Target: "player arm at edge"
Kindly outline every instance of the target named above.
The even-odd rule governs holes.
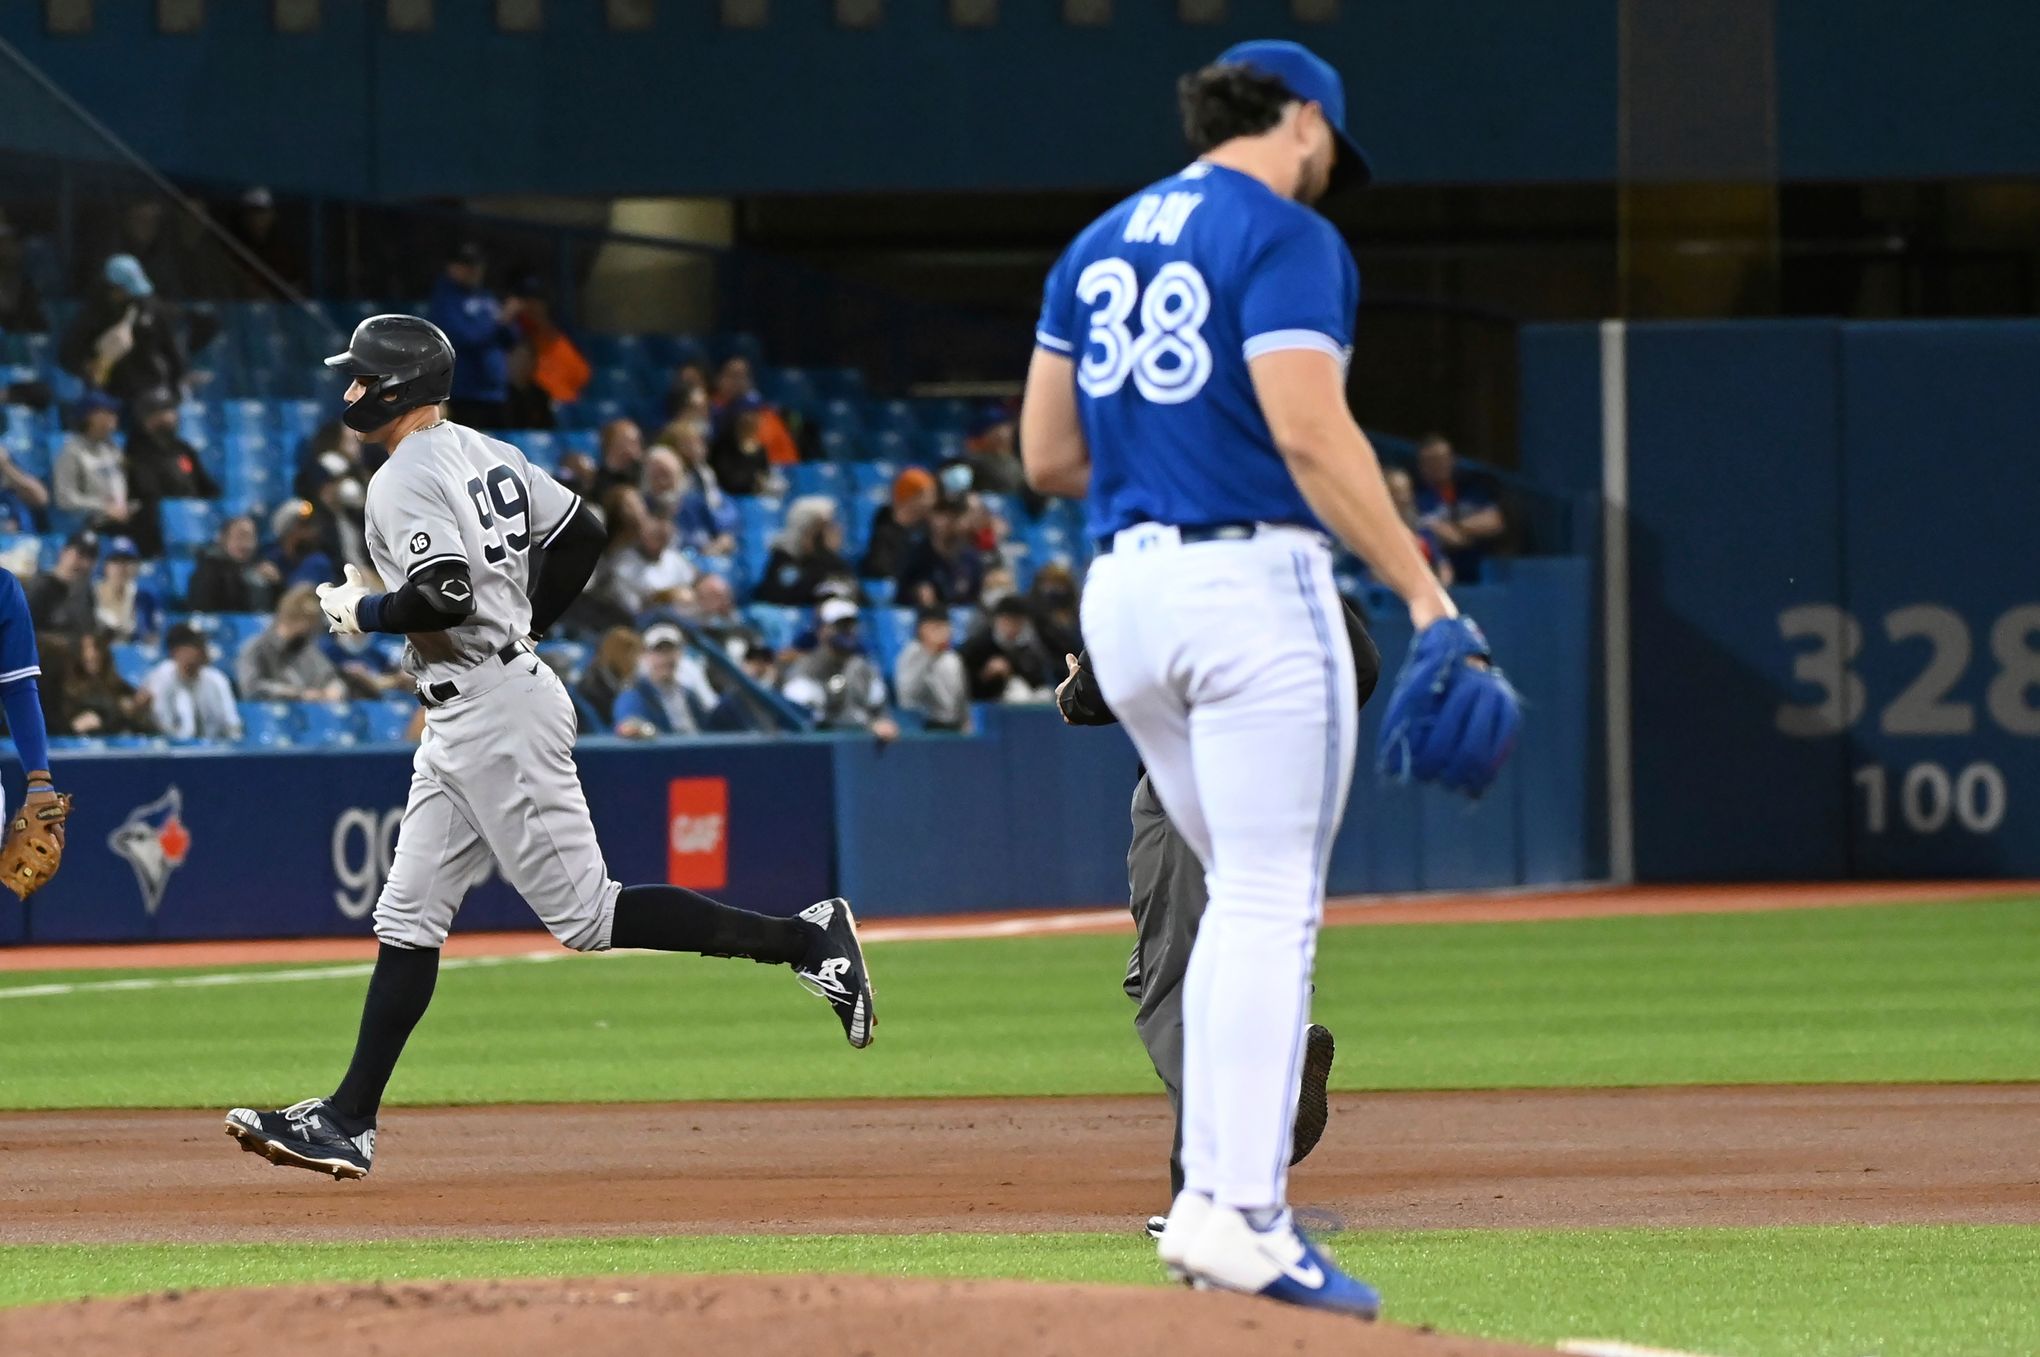
[[[1020,450],[1027,483],[1036,493],[1082,500],[1088,493],[1091,462],[1076,403],[1074,362],[1069,356],[1038,345],[1033,353],[1026,379],[1020,416]]]
[[[27,785],[27,800],[32,803],[56,796],[49,764],[48,739],[39,690],[40,663],[28,605],[18,579],[10,572],[0,571],[4,578],[4,598],[0,598],[0,684],[0,708],[4,708],[10,734],[22,764]]]
[[[1250,360],[1249,370],[1259,404],[1277,448],[1303,496],[1320,521],[1407,603],[1414,629],[1420,632],[1436,620],[1458,616],[1456,607],[1433,574],[1391,501],[1375,449],[1353,418],[1346,402],[1344,376],[1339,359],[1314,347],[1267,351]]]

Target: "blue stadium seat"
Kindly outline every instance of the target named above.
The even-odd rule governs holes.
[[[110,654],[115,669],[121,678],[130,684],[138,687],[161,657],[154,648],[134,643],[116,643],[111,647]]]
[[[898,466],[919,461],[916,444],[896,432],[888,431],[871,437],[866,442],[867,453],[877,462],[895,466],[895,475]]]
[[[646,394],[635,372],[623,367],[595,368],[582,395],[582,401],[611,399],[628,404],[634,404],[642,400]]]
[[[166,601],[180,605],[189,593],[192,578],[195,572],[196,560],[189,557],[172,556],[163,564],[169,580],[169,597]]]
[[[867,402],[864,412],[865,427],[872,432],[893,432],[910,439],[920,434],[920,424],[910,402],[894,399]]]
[[[853,400],[862,399],[866,393],[865,377],[859,369],[847,368],[817,369],[811,374],[817,390],[825,398]]]
[[[926,399],[917,403],[920,426],[926,430],[939,430],[961,433],[969,427],[972,414],[971,402],[959,398]]]
[[[163,537],[167,550],[172,554],[194,555],[212,540],[216,530],[214,517],[215,507],[210,501],[199,499],[165,499],[160,504]]]
[[[966,450],[964,437],[959,431],[937,430],[924,435],[921,442],[923,455],[928,464],[935,465],[963,457]]]
[[[266,437],[271,427],[269,407],[264,401],[243,398],[225,401],[221,407],[222,428],[226,434],[250,434]]]
[[[892,679],[898,655],[913,638],[913,613],[909,610],[878,606],[864,609],[860,619],[864,638],[873,659],[889,683]]]
[[[797,368],[785,368],[761,376],[758,383],[761,394],[768,400],[783,407],[805,410],[818,404],[822,396],[813,378],[807,371]]]
[[[699,338],[687,335],[667,334],[647,334],[639,337],[643,348],[657,368],[668,371],[688,363],[693,363],[705,367],[709,366],[709,352]]]
[[[223,613],[214,615],[216,626],[214,634],[216,644],[227,654],[237,657],[245,645],[266,630],[271,618],[264,613]]]
[[[53,465],[68,434],[59,431],[45,433],[20,445],[9,445],[9,456],[21,469],[47,482]]]
[[[340,702],[299,704],[300,728],[297,738],[299,743],[318,746],[350,746],[361,742],[364,737],[363,726],[352,703]]]
[[[4,408],[4,422],[0,422],[0,441],[5,443],[12,455],[44,438],[48,430],[32,408],[18,405],[9,405]]]
[[[718,365],[733,357],[743,357],[755,368],[762,365],[765,357],[762,342],[754,335],[742,332],[733,332],[711,336],[708,341],[708,352],[712,361]]]
[[[594,459],[599,456],[599,431],[592,429],[572,429],[559,431],[556,436],[563,450],[563,456],[567,453],[579,453]]]
[[[568,675],[577,677],[585,667],[588,655],[588,646],[579,642],[564,640],[547,640],[537,646],[538,655]]]
[[[823,401],[816,409],[816,418],[825,430],[839,430],[854,437],[863,435],[864,423],[861,411],[856,403],[847,399],[837,398]]]
[[[848,491],[849,485],[843,467],[833,462],[802,462],[787,468],[789,487],[794,495],[826,495],[842,498]]]
[[[833,463],[848,463],[857,460],[859,451],[859,440],[853,432],[840,428],[830,427],[822,430],[817,438],[817,446],[823,458]]]
[[[415,703],[409,699],[365,700],[354,703],[362,739],[374,743],[400,743],[407,741],[410,722],[418,709]]]
[[[876,460],[852,464],[848,469],[853,490],[860,497],[875,491],[889,497],[892,484],[899,472],[899,463],[887,460]]]
[[[314,400],[297,399],[280,402],[275,409],[274,417],[280,451],[284,457],[294,464],[303,446],[331,416],[332,408]]]
[[[976,626],[980,615],[978,609],[972,606],[965,605],[950,608],[950,612],[955,641],[959,646],[964,639],[971,635]]]
[[[295,744],[299,728],[296,713],[291,703],[242,701],[238,705],[244,727],[243,744],[278,748]]]
[[[745,616],[763,635],[767,643],[776,649],[783,649],[791,645],[795,638],[808,626],[807,609],[770,604],[754,603],[744,608]]]
[[[754,583],[760,578],[770,554],[771,539],[784,524],[785,502],[775,497],[734,497],[739,507],[739,560],[746,579]]]
[[[558,470],[560,458],[560,439],[552,433],[536,430],[509,431],[502,435],[503,440],[519,448],[533,464],[550,472]]]
[[[1027,525],[1027,520],[1016,500],[1004,494],[992,492],[982,492],[977,498],[987,511],[1003,519],[1016,531]]]
[[[893,605],[896,594],[896,580],[889,578],[867,579],[863,583],[866,594],[873,605],[882,608],[889,608]]]

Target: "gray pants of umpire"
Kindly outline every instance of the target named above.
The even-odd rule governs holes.
[[[1173,827],[1145,773],[1135,788],[1131,809],[1132,833],[1128,856],[1130,904],[1137,937],[1123,985],[1136,1004],[1135,1028],[1166,1090],[1176,1117],[1176,1133],[1171,1155],[1171,1199],[1181,1191],[1181,1089],[1183,1070],[1183,986],[1197,932],[1208,901],[1203,866]]]

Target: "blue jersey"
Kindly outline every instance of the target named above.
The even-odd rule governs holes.
[[[1145,521],[1181,526],[1250,521],[1318,526],[1275,445],[1251,384],[1248,362],[1264,352],[1309,347],[1348,361],[1359,294],[1358,269],[1342,238],[1324,218],[1243,173],[1199,161],[1116,206],[1079,235],[1049,275],[1036,340],[1041,347],[1076,359],[1077,406],[1092,462],[1087,527],[1096,538]]]
[[[12,572],[0,568],[0,686],[38,677],[40,670],[34,625],[22,586]]]

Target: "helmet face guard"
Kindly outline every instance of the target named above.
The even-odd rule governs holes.
[[[358,433],[370,434],[410,411],[445,401],[449,397],[454,359],[452,347],[438,327],[419,317],[391,314],[370,317],[357,326],[346,351],[325,359],[325,365],[362,383],[364,395],[343,407],[342,422]]]

